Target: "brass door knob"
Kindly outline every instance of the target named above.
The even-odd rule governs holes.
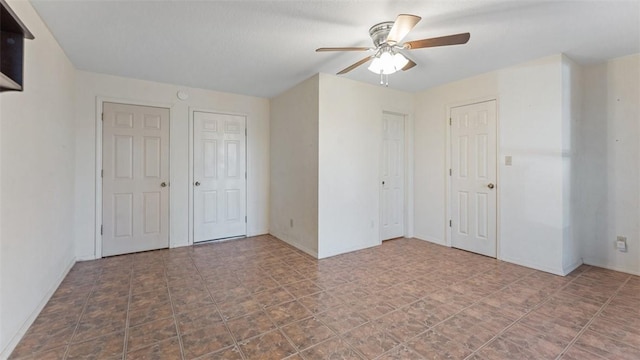
[[[196,186],[200,186],[200,182],[197,181],[193,184]]]
[[[167,185],[167,183],[165,182],[163,182],[159,185],[162,187],[166,187]]]
[[[496,186],[492,183],[490,183],[487,185],[489,189],[492,189]]]

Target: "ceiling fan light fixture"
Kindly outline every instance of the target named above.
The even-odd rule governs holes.
[[[396,71],[403,69],[408,63],[409,61],[405,56],[399,53],[396,53],[393,57],[393,61],[394,65],[397,70]]]
[[[368,69],[370,71],[376,74],[382,74],[387,75],[392,74],[402,69],[409,61],[406,57],[399,53],[394,54],[390,51],[384,51],[378,56],[374,57]]]
[[[394,21],[387,21],[376,24],[369,29],[369,34],[374,44],[374,48],[360,47],[330,47],[318,48],[315,52],[336,51],[374,51],[374,54],[366,57],[338,72],[337,75],[343,75],[369,62],[368,70],[380,76],[382,84],[388,84],[388,76],[400,70],[406,71],[414,67],[418,64],[405,56],[402,52],[419,49],[462,44],[466,44],[469,40],[470,36],[469,32],[405,42],[401,42],[422,18],[420,16],[408,14],[399,14]]]

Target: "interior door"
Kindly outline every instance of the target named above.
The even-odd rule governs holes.
[[[383,113],[382,123],[383,133],[381,157],[381,192],[380,196],[381,202],[380,220],[381,228],[381,241],[404,236],[404,200],[405,196],[404,189],[404,116],[390,113]]]
[[[496,194],[497,164],[496,100],[452,108],[450,116],[451,133],[451,150],[452,168],[450,173],[451,181],[451,234],[452,246],[458,248],[489,256],[496,257],[497,198]]]
[[[169,231],[169,109],[104,102],[103,107],[103,190],[102,199],[103,205],[102,250],[103,256],[107,256],[169,247]]]
[[[194,163],[193,186],[194,242],[213,240],[246,235],[246,118],[243,116],[195,111],[193,116],[194,122],[194,144],[193,155]]]

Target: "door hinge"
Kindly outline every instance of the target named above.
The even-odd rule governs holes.
[[[104,113],[102,113],[101,116],[101,120],[104,121]]]
[[[452,227],[452,220],[449,220],[449,227]]]
[[[104,170],[102,168],[101,170],[101,178],[102,178],[104,174]]]
[[[103,235],[103,225],[101,225],[100,234]]]
[[[247,136],[247,128],[245,128],[245,136]]]
[[[449,124],[451,127],[452,123],[452,118],[450,118],[449,120]]]
[[[452,170],[450,167],[449,171],[449,175],[452,176]]]
[[[247,216],[245,216],[245,223],[247,223]]]
[[[245,172],[245,181],[247,178],[247,172]]]

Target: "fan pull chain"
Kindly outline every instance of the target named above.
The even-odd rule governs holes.
[[[385,85],[383,86],[388,87],[388,74],[383,74],[382,69],[380,72],[380,85]]]

